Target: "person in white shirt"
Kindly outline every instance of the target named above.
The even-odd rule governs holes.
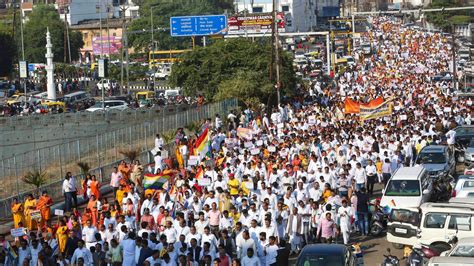
[[[87,249],[90,249],[91,246],[95,246],[97,240],[96,239],[95,234],[99,232],[98,231],[96,227],[91,225],[91,220],[87,220],[89,221],[86,221],[86,225],[82,230],[82,239],[85,243]]]
[[[175,228],[173,226],[172,228],[172,223],[171,221],[167,221],[166,223],[166,227],[164,231],[163,232],[164,235],[166,235],[166,238],[167,242],[172,244],[176,242],[177,240],[178,235]]]
[[[351,225],[352,210],[351,206],[348,206],[347,201],[348,200],[344,199],[342,201],[342,206],[339,207],[338,211],[337,216],[339,219],[340,225],[340,229],[343,236],[343,241],[346,246],[349,242],[350,231]]]
[[[26,259],[29,263],[31,260],[31,251],[29,247],[28,246],[27,241],[22,239],[21,241],[20,239],[20,247],[18,250],[18,265],[23,265]]]
[[[266,266],[269,266],[275,263],[276,263],[276,259],[278,251],[278,247],[276,243],[276,239],[274,236],[270,236],[269,239],[269,244],[264,249],[265,258],[265,262]]]
[[[135,233],[131,231],[128,235],[128,238],[121,241],[120,245],[122,246],[123,252],[123,266],[135,266],[135,255],[136,249],[135,251],[136,244],[134,238],[135,240]]]
[[[255,266],[261,266],[261,264],[260,259],[256,256],[254,256],[254,250],[253,248],[249,248],[248,247],[246,256],[242,258],[241,263],[242,265]]]
[[[365,168],[365,169],[367,176],[367,190],[370,195],[374,194],[373,193],[374,186],[377,181],[377,170],[375,165],[374,165],[372,160],[370,160],[369,159],[368,164]]]
[[[158,151],[154,157],[154,161],[155,165],[154,174],[157,174],[163,170],[163,163],[162,161],[163,159],[161,155],[161,154],[160,150],[159,153]]]
[[[161,138],[160,134],[156,134],[155,141],[155,149],[157,150],[161,150],[164,144],[164,140]]]
[[[239,239],[236,244],[237,248],[237,257],[239,258],[243,258],[246,256],[247,252],[247,251],[250,247],[252,250],[256,250],[256,247],[255,242],[251,237],[250,239],[249,231],[245,230],[244,230],[242,234],[242,238]]]
[[[361,163],[357,162],[359,163],[356,163],[356,168],[354,174],[354,178],[356,182],[356,190],[359,191],[362,187],[366,187],[367,181],[366,171],[363,169]]]
[[[92,254],[91,253],[88,249],[84,247],[84,242],[85,241],[81,240],[79,241],[78,242],[78,248],[75,250],[71,259],[71,265],[78,265],[79,258],[83,260],[83,265],[90,266],[94,265],[93,260]]]

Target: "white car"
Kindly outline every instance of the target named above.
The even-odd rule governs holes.
[[[474,237],[467,237],[465,238],[459,239],[456,245],[450,250],[446,251],[441,254],[441,256],[454,257],[458,257],[471,258],[473,263],[474,263]]]
[[[122,111],[128,109],[128,103],[124,101],[120,100],[107,100],[103,102],[101,101],[95,103],[97,104],[85,110],[91,112],[103,111],[105,106],[105,111],[113,110],[117,110]]]
[[[467,197],[473,197],[474,195],[474,176],[472,175],[463,175],[459,176],[457,181],[452,192],[452,198],[457,197],[455,198],[462,197],[460,198]]]
[[[464,174],[465,175],[474,175],[474,163],[470,164],[470,165],[465,167]]]

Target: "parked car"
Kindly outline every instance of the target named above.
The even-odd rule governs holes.
[[[460,193],[464,190],[464,193],[466,193],[466,189],[474,189],[474,175],[459,175],[456,183],[452,192],[452,197],[464,197],[462,196],[465,195]]]
[[[296,266],[316,265],[347,266],[352,266],[359,265],[355,256],[350,247],[340,244],[311,244],[305,246],[300,253],[298,257],[296,262]]]
[[[440,177],[444,177],[455,174],[455,165],[456,167],[455,157],[452,151],[447,146],[443,145],[432,145],[428,146],[425,146],[420,152],[415,162],[416,165],[422,165],[427,171],[429,176],[436,178]]]
[[[465,167],[464,174],[465,175],[474,175],[474,163],[469,164],[471,165]]]
[[[443,252],[440,256],[455,257],[460,257],[471,258],[474,262],[474,237],[469,237],[465,238],[459,239],[457,243],[451,250]]]
[[[474,266],[474,261],[472,258],[456,257],[450,257],[441,256],[437,257],[432,257],[428,263],[428,266]]]
[[[113,110],[117,110],[122,111],[129,108],[128,105],[128,103],[122,100],[107,100],[103,102],[102,101],[98,102],[93,106],[85,110],[91,112],[102,111],[104,110],[104,106],[106,111]]]
[[[420,206],[421,214],[418,235],[418,243],[425,245],[432,245],[437,247],[440,249],[448,250],[452,247],[449,243],[455,236],[459,239],[470,237],[474,237],[474,203],[465,201],[467,202],[456,201],[458,202],[440,203],[425,203]]]

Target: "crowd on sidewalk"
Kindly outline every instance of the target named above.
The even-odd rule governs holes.
[[[376,183],[386,183],[395,170],[411,164],[423,146],[439,143],[453,144],[455,134],[452,129],[457,125],[471,124],[472,100],[453,97],[450,82],[431,80],[434,75],[449,70],[450,47],[439,33],[428,33],[405,28],[395,19],[387,17],[373,18],[373,27],[366,35],[378,49],[371,57],[357,54],[358,64],[335,76],[335,87],[321,87],[318,82],[311,88],[314,102],[305,105],[300,100],[289,101],[265,114],[246,109],[240,113],[232,113],[224,119],[218,116],[205,122],[195,135],[179,130],[175,137],[176,150],[171,158],[163,159],[163,140],[158,134],[153,151],[155,164],[143,167],[138,161],[121,163],[111,174],[110,181],[114,193],[112,199],[100,195],[100,181],[94,176],[87,177],[82,186],[69,172],[63,184],[67,213],[56,223],[51,222],[49,210],[52,200],[45,191],[37,201],[32,195],[24,202],[16,202],[12,207],[16,227],[29,228],[28,236],[18,238],[14,246],[0,238],[4,248],[3,255],[9,265],[73,265],[287,265],[290,252],[297,255],[306,244],[318,242],[352,244],[351,237],[356,230],[362,237],[368,235],[371,201]],[[344,99],[366,103],[380,97],[393,102],[392,114],[361,122],[356,115],[345,114]],[[167,179],[160,189],[151,189],[146,177]],[[77,207],[77,194],[89,200],[84,210]],[[41,214],[40,224],[31,219],[31,211]]]

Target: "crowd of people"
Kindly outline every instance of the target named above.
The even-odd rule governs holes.
[[[180,129],[176,135],[174,155],[164,160],[163,140],[158,134],[153,151],[155,163],[145,167],[138,162],[121,162],[110,175],[110,185],[113,189],[112,198],[100,193],[101,184],[95,176],[88,176],[82,184],[68,172],[63,185],[66,204],[65,214],[55,223],[51,222],[50,208],[53,203],[46,190],[37,201],[31,194],[24,202],[15,202],[12,207],[16,228],[25,227],[30,230],[27,236],[17,238],[11,249],[16,252],[16,257],[6,250],[2,253],[7,262],[19,265],[269,265],[287,265],[290,254],[298,254],[306,244],[319,242],[351,244],[353,235],[359,234],[362,241],[368,233],[371,201],[378,183],[385,184],[396,169],[409,165],[424,146],[436,143],[452,143],[452,127],[471,123],[472,100],[453,97],[450,83],[431,81],[432,76],[449,70],[450,47],[439,33],[429,33],[405,28],[393,17],[374,17],[371,30],[364,35],[379,49],[369,57],[358,53],[356,66],[334,76],[336,86],[321,87],[317,82],[311,90],[316,101],[306,105],[293,100],[265,114],[247,109],[238,114],[232,113],[225,118],[208,119],[195,135]],[[363,103],[380,97],[393,100],[393,114],[361,122],[356,115],[344,114],[344,100],[348,98]],[[148,189],[143,175],[167,178],[161,189]],[[209,132],[209,147],[204,153],[198,144],[204,132]],[[77,194],[88,201],[84,209],[77,206]],[[32,217],[31,212],[40,213],[39,223]],[[0,240],[4,247],[8,246],[3,236]]]

